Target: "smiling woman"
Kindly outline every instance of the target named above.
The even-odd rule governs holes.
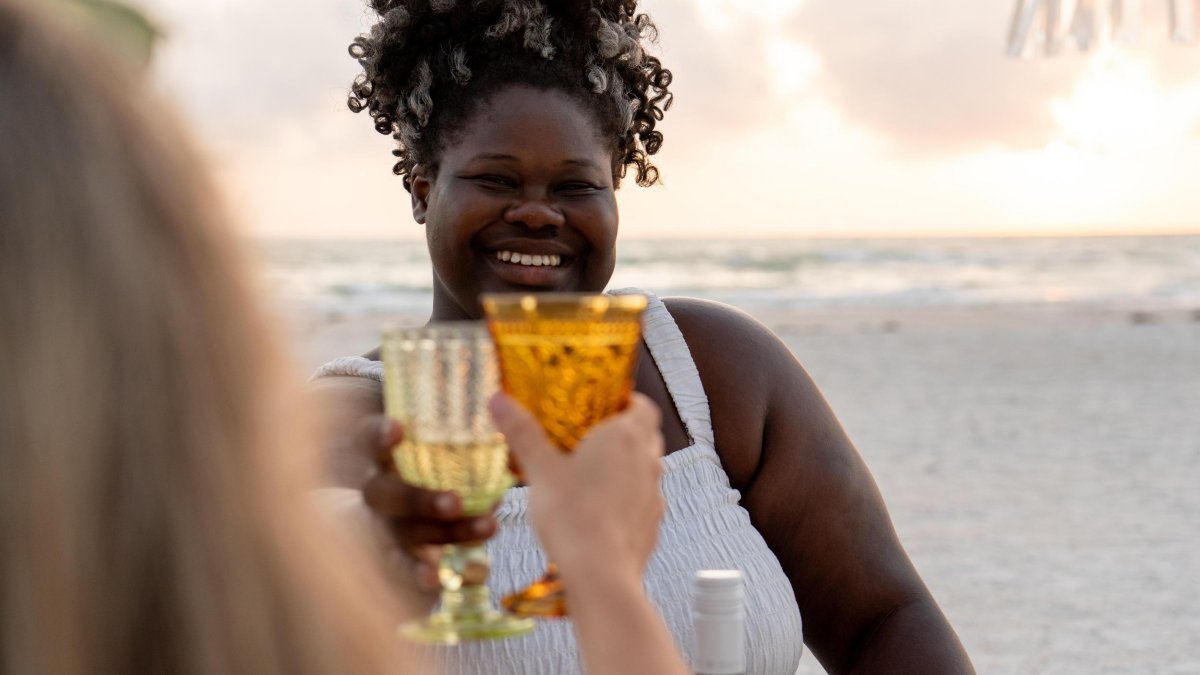
[[[615,192],[628,168],[645,187],[657,183],[658,171],[648,160],[663,143],[657,126],[670,102],[671,73],[645,51],[656,27],[632,0],[556,3],[525,0],[371,0],[380,22],[349,48],[365,70],[352,86],[350,109],[371,114],[376,130],[397,140],[395,170],[411,193],[411,212],[424,227],[433,265],[433,321],[482,318],[478,294],[490,291],[604,291],[615,268],[618,222]],[[643,582],[679,645],[691,645],[690,581],[698,569],[741,569],[746,580],[748,674],[793,674],[805,641],[829,671],[970,673],[970,661],[900,545],[869,471],[804,370],[779,339],[750,317],[722,305],[689,299],[660,300],[650,295],[635,387],[663,411],[661,429],[667,452],[662,489],[668,510]],[[429,568],[429,545],[488,537],[495,590],[506,590],[529,582],[545,563],[532,534],[529,488],[514,488],[505,495],[494,517],[463,518],[453,495],[428,493],[370,468],[391,439],[353,433],[354,429],[380,429],[382,369],[376,353],[339,360],[321,369],[315,388],[340,415],[340,432],[333,442],[343,485],[362,489],[372,510],[391,524],[397,543],[420,570]],[[579,673],[581,663],[570,623],[541,625],[535,635],[516,642],[463,645],[453,655],[456,673]]]

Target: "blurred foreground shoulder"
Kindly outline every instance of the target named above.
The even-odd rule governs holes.
[[[363,428],[371,418],[383,414],[383,383],[373,379],[348,375],[335,375],[315,379],[309,382],[306,389],[323,422],[320,446],[323,450],[326,477],[331,485],[359,489],[375,464],[368,441],[362,437],[367,433]]]

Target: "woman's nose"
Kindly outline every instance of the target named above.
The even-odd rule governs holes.
[[[506,222],[523,225],[534,230],[549,226],[564,226],[565,220],[562,211],[545,199],[537,198],[522,199],[508,208],[504,214]]]

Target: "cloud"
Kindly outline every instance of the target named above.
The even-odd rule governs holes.
[[[345,51],[351,40],[368,26],[365,1],[279,0],[257,0],[250,2],[227,0],[135,0],[166,27],[167,38],[157,62],[158,78],[206,134],[214,134],[228,140],[251,141],[287,120],[306,117],[316,108],[328,105],[331,92],[347,92],[358,67]]]
[[[816,84],[850,121],[872,128],[908,151],[920,153],[953,153],[986,146],[1029,147],[1043,146],[1056,130],[1048,102],[1068,94],[1084,67],[1084,59],[1073,55],[1030,61],[1014,60],[1003,56],[1004,40],[1012,6],[1011,0],[988,0],[981,2],[946,2],[942,0],[874,0],[868,4],[840,0],[810,0],[788,21],[788,35],[815,50],[823,67]]]
[[[159,78],[205,132],[249,142],[287,119],[303,119],[330,101],[330,91],[345,92],[359,68],[345,52],[351,38],[369,28],[372,19],[365,0],[256,0],[252,2],[229,0],[134,0],[166,27],[168,37],[157,63]],[[672,88],[687,114],[669,113],[666,129],[676,128],[737,130],[776,121],[784,114],[781,104],[767,96],[771,74],[765,67],[767,45],[757,39],[758,23],[751,20],[732,21],[719,30],[707,24],[695,0],[648,0],[642,6],[662,28],[661,57],[676,78]],[[369,125],[365,119],[350,124]]]
[[[714,133],[735,135],[781,121],[786,111],[784,102],[771,96],[772,75],[767,66],[769,44],[761,38],[761,22],[748,17],[731,17],[723,26],[714,26],[707,22],[696,0],[653,0],[642,3],[642,9],[650,15],[660,30],[661,59],[675,77],[672,87],[678,107],[667,114],[664,126],[667,144],[671,143],[673,130],[685,138],[700,138]]]

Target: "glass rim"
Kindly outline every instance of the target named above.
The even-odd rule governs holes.
[[[480,295],[480,301],[486,311],[492,306],[497,311],[520,309],[526,311],[532,311],[539,308],[562,310],[576,309],[591,310],[614,309],[614,310],[639,312],[647,308],[649,301],[648,296],[640,294],[628,294],[616,295],[600,293],[545,292],[547,293],[485,293]]]
[[[486,321],[480,320],[457,320],[453,321],[436,321],[420,326],[392,326],[384,328],[382,332],[382,339],[384,343],[397,340],[416,339],[429,339],[443,337],[452,337],[466,339],[490,339],[490,335]]]

